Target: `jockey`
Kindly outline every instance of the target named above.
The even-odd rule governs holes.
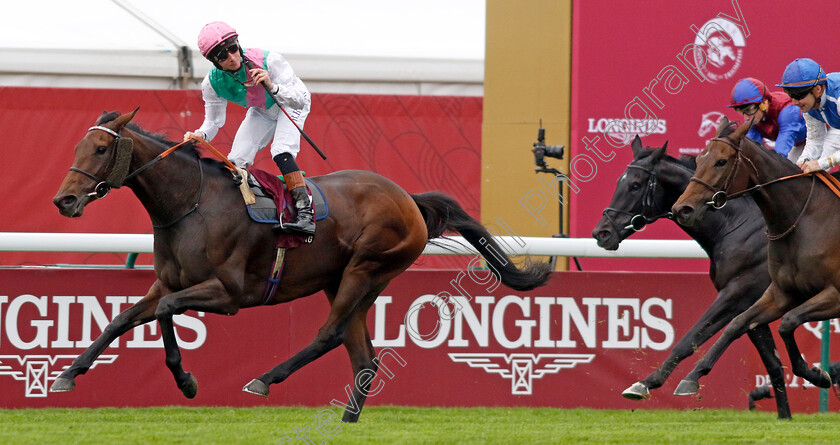
[[[829,169],[840,164],[840,119],[837,102],[840,97],[840,73],[826,74],[817,62],[807,58],[799,58],[790,63],[785,69],[781,83],[776,85],[782,87],[792,100],[793,105],[798,106],[803,113],[807,128],[807,135],[805,148],[797,163],[804,172],[810,172]]]
[[[239,45],[237,31],[224,22],[212,22],[204,26],[198,35],[198,46],[203,56],[214,64],[202,83],[202,94],[205,105],[205,117],[201,127],[193,132],[184,133],[184,141],[196,135],[208,141],[212,140],[225,122],[227,101],[247,108],[246,116],[236,133],[228,158],[238,167],[247,168],[253,164],[256,154],[273,139],[270,152],[283,175],[297,211],[296,222],[275,225],[274,229],[312,235],[315,230],[314,216],[301,172],[295,160],[300,148],[300,135],[297,128],[276,104],[260,83],[264,83],[279,100],[290,117],[302,128],[310,111],[311,97],[305,85],[295,74],[287,60],[278,53],[254,48],[245,49]],[[248,70],[244,63],[244,57],[258,67]]]
[[[732,89],[729,107],[744,115],[746,119],[753,118],[753,124],[746,136],[755,141],[763,144],[765,138],[775,141],[774,150],[794,162],[798,160],[805,145],[806,135],[806,127],[804,119],[799,108],[791,103],[791,99],[783,92],[768,92],[766,85],[754,78],[746,78],[740,80]]]

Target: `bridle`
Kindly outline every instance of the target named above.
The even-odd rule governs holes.
[[[133,151],[133,139],[121,137],[118,132],[99,125],[88,128],[88,132],[95,130],[101,130],[114,137],[115,154],[112,161],[109,165],[113,165],[111,172],[105,179],[79,168],[72,166],[68,170],[80,173],[96,182],[93,192],[88,193],[84,196],[100,199],[104,198],[112,188],[119,188],[127,181],[133,178],[170,154],[188,141],[183,142],[171,147],[129,174],[129,166]],[[154,228],[167,228],[177,223],[198,209],[203,189],[204,176],[202,164],[199,158],[198,162],[200,181],[194,205],[185,213],[173,221],[163,225],[153,225]]]
[[[758,184],[736,193],[731,194],[727,194],[728,190],[735,178],[737,170],[744,161],[751,167],[754,173],[758,176],[758,171],[754,164],[750,159],[743,155],[741,149],[732,141],[724,137],[715,137],[710,140],[724,143],[733,148],[737,153],[734,164],[720,189],[715,188],[706,182],[693,176],[690,181],[695,182],[702,185],[713,192],[711,200],[705,203],[718,210],[724,207],[728,200],[748,195],[760,189],[769,185],[790,179],[809,175],[812,177],[812,181],[808,196],[804,204],[797,217],[791,226],[782,233],[775,235],[771,235],[768,228],[766,234],[771,242],[780,239],[792,232],[797,225],[810,201],[818,175],[809,173],[801,173],[774,179],[762,184]]]
[[[644,211],[655,207],[655,194],[658,184],[658,179],[654,171],[638,165],[628,165],[628,169],[632,168],[640,170],[648,174],[648,181],[643,193],[640,203],[642,208],[639,213],[608,207],[604,209],[603,214],[610,223],[615,231],[619,233],[619,227],[609,213],[613,213],[617,214],[630,216],[630,224],[622,228],[625,230],[642,231],[646,225],[662,218],[673,219],[672,212],[667,212],[651,217],[647,217],[643,215]]]
[[[111,163],[111,172],[106,179],[102,179],[91,173],[74,166],[70,166],[69,170],[83,174],[97,183],[93,191],[85,196],[97,199],[104,198],[109,192],[111,188],[118,188],[122,186],[125,181],[135,175],[128,175],[128,171],[133,149],[133,141],[128,138],[123,138],[116,132],[104,126],[92,126],[87,131],[99,130],[104,131],[114,137],[115,154]]]

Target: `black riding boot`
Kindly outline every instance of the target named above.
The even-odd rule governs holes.
[[[294,200],[294,204],[297,211],[297,216],[296,221],[282,225],[282,230],[292,233],[300,233],[306,235],[314,235],[316,226],[314,220],[314,213],[311,206],[309,197],[305,187],[298,187],[291,190],[291,194]],[[278,223],[274,228],[280,228]]]

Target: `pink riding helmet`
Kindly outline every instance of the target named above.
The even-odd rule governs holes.
[[[238,34],[234,28],[223,22],[218,21],[206,24],[201,30],[198,37],[198,47],[204,57],[207,57],[212,50],[221,43],[232,37],[238,37]]]

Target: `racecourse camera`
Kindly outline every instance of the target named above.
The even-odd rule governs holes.
[[[546,173],[561,174],[558,170],[548,167],[545,160],[545,157],[560,159],[562,160],[564,156],[564,145],[545,145],[545,130],[541,125],[538,132],[537,142],[534,142],[532,151],[534,155],[535,166],[540,167],[534,170],[538,173],[542,172]]]

